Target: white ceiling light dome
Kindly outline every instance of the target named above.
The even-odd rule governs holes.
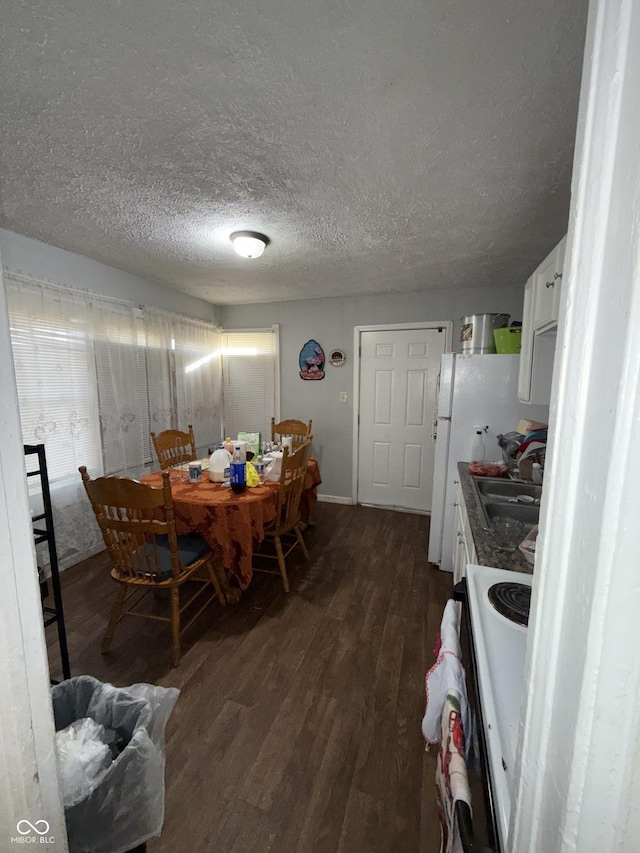
[[[236,252],[243,258],[254,259],[261,256],[269,242],[268,237],[257,232],[249,231],[238,231],[230,234],[230,239]]]

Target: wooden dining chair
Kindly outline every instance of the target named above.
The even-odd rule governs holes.
[[[176,430],[166,430],[156,435],[154,431],[150,434],[159,463],[161,471],[178,464],[196,460],[197,456],[193,427],[189,424],[187,433]]]
[[[169,471],[162,472],[162,488],[156,488],[128,478],[111,476],[92,479],[83,465],[79,470],[112,563],[111,575],[119,586],[101,648],[102,654],[108,651],[117,624],[124,615],[133,615],[171,623],[173,666],[179,666],[181,653],[180,636],[214,599],[226,604],[213,563],[213,553],[199,534],[177,535]],[[168,617],[137,610],[137,606],[150,591],[168,590],[170,610]],[[181,626],[182,613],[202,597],[208,590],[209,594],[187,624]],[[181,588],[188,581],[198,582],[199,587],[181,606],[180,597]],[[202,576],[194,576],[201,568],[207,573]]]
[[[312,436],[309,436],[309,440],[300,446],[290,455],[285,447],[283,453],[281,473],[277,498],[276,518],[264,530],[267,547],[271,542],[275,553],[259,550],[255,556],[277,560],[285,593],[289,593],[289,582],[286,567],[286,556],[299,544],[307,561],[309,554],[302,535],[302,525],[300,509],[300,502],[303,491]],[[254,570],[277,574],[277,571],[254,566]]]
[[[299,420],[291,419],[282,421],[277,424],[275,422],[275,418],[271,417],[271,442],[277,441],[276,435],[280,439],[284,436],[291,436],[294,442],[292,442],[294,449],[304,443],[311,440],[312,419],[306,424]]]

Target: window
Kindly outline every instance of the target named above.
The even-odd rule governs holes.
[[[235,438],[239,431],[260,432],[263,441],[270,439],[271,419],[278,412],[279,394],[279,327],[275,326],[270,329],[254,330],[222,331],[223,396],[224,406],[224,434]]]
[[[220,332],[214,325],[149,309],[136,309],[131,303],[33,280],[14,272],[5,276],[18,397],[24,444],[45,443],[60,565],[69,566],[101,548],[101,537],[80,481],[78,467],[85,465],[92,476],[115,473],[138,477],[152,460],[149,433],[173,427],[184,429],[192,423],[198,444],[206,449],[221,433]],[[37,501],[34,478],[30,478],[31,498]]]
[[[48,470],[50,482],[78,476],[77,467],[83,463],[95,470],[101,467],[98,408],[89,317],[85,298],[7,278],[7,289],[12,346],[24,444],[46,444]]]

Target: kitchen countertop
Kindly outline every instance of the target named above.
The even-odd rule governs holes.
[[[494,542],[492,534],[484,529],[485,523],[482,511],[478,505],[472,483],[472,477],[468,469],[468,462],[458,462],[458,470],[461,488],[478,561],[480,565],[533,574],[533,567],[518,549],[511,553],[507,553],[498,549]]]

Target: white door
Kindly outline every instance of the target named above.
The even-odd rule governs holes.
[[[434,458],[434,447],[431,437],[431,422],[434,409],[437,377],[446,339],[445,328],[394,329],[361,332],[358,464],[358,502],[427,513],[431,511]]]

